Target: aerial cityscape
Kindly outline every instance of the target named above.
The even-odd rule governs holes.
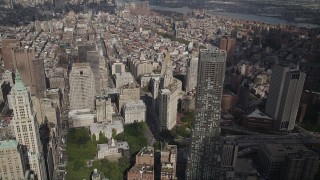
[[[320,180],[320,0],[229,0],[223,1],[209,0],[17,0],[0,0],[0,180],[198,180]]]

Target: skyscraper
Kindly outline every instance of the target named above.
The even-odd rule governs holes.
[[[211,50],[200,50],[199,58],[197,86],[196,105],[195,117],[193,125],[191,148],[189,160],[187,167],[187,179],[219,179],[220,174],[219,170],[221,166],[221,158],[220,151],[221,153],[220,130],[220,126],[219,122],[221,111],[221,104],[226,63],[226,52],[216,48]]]
[[[295,122],[303,88],[304,83],[306,74],[297,69],[292,69],[286,65],[280,64],[276,64],[272,71],[272,75],[271,82],[267,99],[266,108],[266,113],[277,120],[277,129],[279,130],[290,131],[294,129]]]
[[[13,59],[13,64],[15,68],[16,69],[20,71],[22,81],[26,86],[30,87],[31,94],[36,96],[38,98],[43,98],[44,94],[44,92],[46,89],[45,75],[44,68],[44,63],[43,59],[36,58],[36,52],[34,48],[26,48],[16,47],[13,51],[12,57]]]
[[[42,145],[40,139],[39,131],[39,127],[34,114],[30,94],[25,86],[22,82],[19,71],[16,69],[15,85],[12,89],[9,96],[9,100],[13,110],[14,115],[13,120],[13,126],[15,135],[17,140],[25,149],[27,153],[28,158],[28,162],[30,169],[34,172],[38,179],[45,180],[47,179],[45,164],[43,153]]]
[[[198,58],[193,56],[189,59],[188,63],[186,77],[186,92],[188,92],[195,88],[197,84],[197,80],[198,64]]]
[[[24,179],[24,174],[26,169],[25,165],[23,152],[22,147],[16,140],[6,140],[4,141],[0,141],[0,177],[3,179]]]
[[[179,80],[173,77],[173,72],[172,61],[169,53],[167,53],[164,61],[162,65],[160,82],[159,86],[160,88],[158,94],[158,99],[157,103],[159,104],[159,122],[158,124],[161,131],[167,130],[171,130],[176,124],[177,112],[177,108],[178,100],[180,96],[180,93],[182,89],[182,82]]]
[[[70,109],[74,110],[79,109],[85,109],[92,108],[94,107],[95,89],[95,82],[94,75],[89,65],[89,63],[74,63],[70,74],[70,96],[69,94],[70,102]]]

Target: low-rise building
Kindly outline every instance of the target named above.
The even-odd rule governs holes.
[[[90,131],[92,136],[94,134],[96,136],[96,140],[99,140],[99,136],[100,132],[104,134],[104,136],[111,140],[112,136],[112,133],[115,132],[117,134],[122,133],[124,130],[123,124],[121,120],[113,120],[112,122],[106,123],[94,123],[90,124]]]
[[[129,180],[138,180],[136,179],[143,180],[153,180],[154,178],[154,148],[152,147],[144,147],[136,156],[136,161],[134,166],[128,171],[127,178]]]
[[[69,111],[68,116],[72,125],[72,127],[88,127],[92,124],[94,123],[95,115],[94,111],[91,109],[82,109],[78,110],[73,110]]]
[[[176,174],[177,155],[177,146],[175,145],[165,145],[164,149],[161,152],[161,180],[173,180],[177,179]]]
[[[97,158],[100,159],[107,159],[110,161],[115,161],[119,159],[121,157],[125,155],[129,155],[129,146],[127,142],[125,141],[117,141],[112,138],[108,143],[104,144],[98,144],[97,147]]]
[[[244,118],[243,119],[243,123],[242,123],[244,127],[255,129],[272,130],[274,129],[275,124],[275,120],[272,118],[268,116],[262,112],[258,109],[257,109],[251,113]]]

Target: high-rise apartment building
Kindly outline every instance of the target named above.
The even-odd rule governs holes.
[[[44,96],[44,92],[46,89],[45,75],[44,68],[44,63],[43,59],[36,58],[36,53],[34,48],[22,48],[18,47],[13,50],[12,59],[13,57],[13,64],[15,69],[19,70],[23,83],[27,86],[30,87],[31,94],[36,96],[37,98],[41,98]]]
[[[15,84],[10,93],[9,98],[10,103],[12,107],[14,116],[13,119],[13,126],[15,135],[18,142],[23,145],[27,153],[28,158],[28,162],[30,169],[34,172],[38,179],[45,180],[47,179],[45,164],[43,153],[42,145],[40,139],[39,131],[39,127],[34,114],[30,94],[25,86],[22,81],[20,76],[19,71],[16,71]]]
[[[182,89],[182,82],[179,80],[173,77],[173,73],[172,62],[169,53],[167,53],[167,54],[164,61],[162,65],[160,82],[157,102],[159,106],[159,123],[158,123],[160,131],[171,130],[176,124],[177,112],[177,108],[178,100],[180,96],[180,93]]]
[[[26,165],[24,160],[24,156],[23,152],[22,147],[16,140],[3,140],[5,141],[0,141],[0,178],[5,180],[6,179],[23,180],[24,178],[24,174],[26,170]]]
[[[191,148],[189,160],[187,167],[187,179],[193,180],[198,179],[219,179],[221,164],[221,152],[220,129],[220,125],[219,123],[221,111],[221,104],[226,64],[226,52],[217,48],[210,50],[200,50],[199,59],[196,102],[196,107],[192,137]]]
[[[298,110],[302,92],[306,74],[296,69],[292,69],[286,65],[280,64],[276,64],[272,71],[272,75],[270,87],[266,105],[266,113],[277,121],[277,129],[279,130],[290,131],[294,129],[295,122]]]
[[[7,37],[4,39],[2,41],[1,53],[2,55],[4,67],[5,70],[9,70],[14,69],[13,59],[12,54],[14,48],[18,46],[18,42],[20,42],[15,38],[17,37],[10,36],[12,37]]]
[[[89,63],[74,63],[70,74],[70,90],[69,94],[70,102],[70,109],[74,110],[79,109],[85,109],[89,108],[89,109],[94,107],[95,89],[95,82],[93,73],[89,65]]]
[[[198,63],[198,57],[196,57],[192,56],[189,60],[188,63],[186,75],[186,92],[188,92],[196,88],[197,83],[197,79]]]
[[[232,63],[234,56],[235,49],[236,45],[236,39],[235,39],[231,37],[225,37],[227,38],[222,38],[220,41],[220,50],[225,50],[227,53],[227,60],[226,58],[227,63]]]

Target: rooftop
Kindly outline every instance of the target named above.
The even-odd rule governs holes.
[[[18,144],[19,143],[15,140],[3,140],[5,141],[0,141],[0,149],[6,149],[13,148],[17,148]]]
[[[145,147],[136,155],[139,156],[143,156],[147,155],[150,156],[154,156],[154,148],[150,146],[146,147]]]

